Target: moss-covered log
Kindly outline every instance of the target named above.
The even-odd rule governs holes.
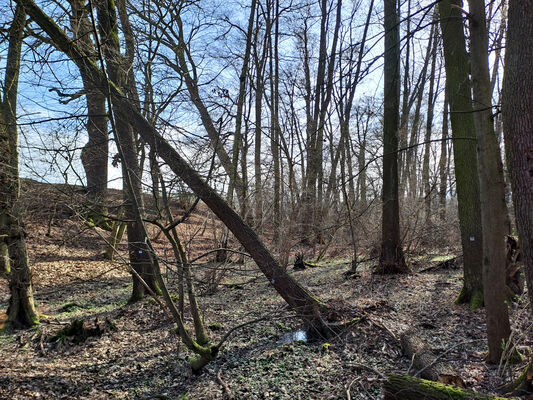
[[[384,400],[512,400],[512,399],[483,394],[470,391],[444,384],[403,375],[391,374],[388,379],[384,384]]]

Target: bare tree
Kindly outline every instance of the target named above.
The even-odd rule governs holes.
[[[443,43],[449,111],[452,133],[456,186],[458,202],[458,210],[464,266],[464,282],[463,287],[456,301],[460,303],[469,303],[472,308],[477,308],[483,305],[482,254],[482,236],[478,169],[476,158],[475,130],[472,111],[471,90],[471,85],[469,77],[469,62],[466,50],[466,42],[463,27],[462,0],[444,0],[438,3]]]
[[[323,316],[326,306],[314,297],[279,265],[255,233],[229,205],[217,194],[156,130],[141,114],[115,83],[107,80],[105,75],[94,63],[89,60],[81,49],[65,35],[63,31],[31,0],[16,0],[23,5],[28,13],[39,26],[49,35],[52,42],[72,60],[81,69],[85,70],[99,87],[108,88],[110,97],[112,98],[114,111],[118,117],[128,121],[150,146],[157,149],[157,154],[166,162],[173,172],[185,182],[223,222],[227,226],[248,252],[271,284],[289,305],[293,309],[303,318],[312,333],[326,336],[330,336],[339,328],[327,323]],[[140,220],[138,214],[135,219]]]
[[[384,22],[385,34],[384,91],[384,120],[383,125],[384,129],[383,164],[383,178],[382,199],[383,203],[382,224],[382,240],[380,258],[377,273],[403,273],[408,271],[403,254],[400,239],[399,205],[398,190],[398,139],[399,117],[400,81],[400,57],[399,24],[398,13],[395,0],[384,0],[385,18]]]
[[[38,317],[34,305],[32,285],[32,275],[27,253],[24,228],[20,208],[20,190],[18,144],[17,107],[18,85],[23,34],[26,23],[26,14],[23,6],[17,5],[8,35],[9,39],[9,44],[3,88],[3,98],[0,98],[0,237],[1,249],[5,252],[2,256],[4,273],[8,275],[10,296],[7,314],[9,323],[14,327],[28,327],[38,323]]]
[[[505,273],[506,257],[504,240],[507,212],[505,200],[505,187],[502,162],[498,140],[495,133],[492,116],[492,109],[491,90],[488,59],[488,36],[485,11],[485,5],[483,0],[469,0],[470,11],[469,20],[471,39],[471,49],[470,56],[473,85],[474,113],[477,141],[483,239],[483,279],[484,299],[486,312],[489,353],[487,360],[492,363],[499,363],[503,350],[502,343],[506,343],[510,334],[510,326],[507,306],[506,302],[507,296],[505,288]]]
[[[81,158],[87,181],[87,194],[90,201],[92,210],[91,215],[92,219],[101,219],[105,210],[99,204],[105,199],[108,179],[108,128],[107,115],[104,96],[99,89],[92,86],[88,77],[82,75],[83,89],[86,98],[88,114],[86,127],[87,127],[88,142],[84,147],[81,154]],[[88,9],[85,5],[85,0],[69,0],[71,7],[70,23],[74,39],[78,41],[87,53],[92,55],[93,60],[96,60],[97,52],[95,45],[91,37],[93,29],[88,13]]]

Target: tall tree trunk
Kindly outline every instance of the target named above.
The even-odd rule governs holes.
[[[377,273],[403,273],[408,271],[404,258],[400,240],[399,206],[398,191],[398,130],[399,126],[400,68],[399,21],[396,4],[396,0],[384,0],[385,18],[384,22],[385,34],[384,89],[384,119],[383,178],[382,199],[383,203],[382,222],[382,241],[380,258]]]
[[[523,259],[530,303],[533,304],[533,155],[533,71],[531,67],[533,63],[533,47],[525,44],[533,42],[533,1],[510,0],[509,5],[508,33],[506,42],[505,65],[502,106],[505,140],[510,169],[517,228],[519,235],[521,252]]]
[[[424,153],[423,159],[422,180],[422,184],[425,207],[425,215],[426,223],[431,222],[431,193],[432,189],[430,183],[430,162],[431,140],[433,125],[433,120],[436,92],[435,84],[436,74],[436,64],[437,52],[438,36],[436,32],[436,25],[437,17],[435,14],[430,36],[430,40],[432,40],[431,49],[431,65],[429,81],[429,87],[427,111]]]
[[[298,315],[305,320],[311,331],[328,336],[333,335],[333,328],[323,319],[324,304],[314,297],[290,275],[284,270],[265,247],[257,235],[227,203],[207,184],[138,111],[132,103],[114,83],[109,81],[99,68],[87,59],[86,55],[64,33],[32,0],[17,0],[17,4],[22,4],[28,13],[39,26],[46,32],[57,47],[68,55],[71,60],[81,69],[89,73],[95,84],[103,88],[109,88],[115,111],[120,118],[127,118],[148,144],[157,149],[158,156],[167,163],[173,172],[183,180],[226,225],[249,253],[265,276],[275,289]]]
[[[406,19],[406,39],[404,57],[403,78],[402,99],[400,119],[399,138],[399,148],[407,148],[408,140],[409,118],[411,105],[409,101],[410,95],[410,73],[409,69],[411,64],[410,60],[411,50],[411,38],[410,34],[411,28],[411,18],[409,15]],[[402,151],[399,155],[399,179],[400,181],[399,186],[400,196],[404,197],[407,181],[404,175],[407,170],[406,167],[405,169],[407,153]],[[411,13],[411,0],[407,0],[407,13]]]
[[[273,162],[273,174],[274,178],[273,185],[273,219],[274,241],[276,242],[280,239],[279,232],[281,224],[281,202],[280,193],[281,181],[280,154],[279,150],[281,130],[279,122],[279,56],[278,52],[279,36],[279,0],[275,0],[272,8],[273,14],[272,19],[274,22],[274,41],[270,40],[270,61],[269,65],[270,69],[271,105],[271,150]]]
[[[255,114],[255,125],[254,158],[255,188],[255,195],[254,193],[255,205],[254,222],[256,227],[262,227],[263,213],[262,188],[261,165],[261,152],[262,126],[261,122],[262,116],[262,108],[263,86],[262,72],[259,68],[259,64],[257,64],[256,73]]]
[[[440,148],[439,169],[439,218],[442,223],[446,220],[446,203],[447,185],[448,173],[447,162],[448,154],[447,156],[448,148],[448,100],[447,89],[445,89],[442,123],[442,131]]]
[[[462,0],[442,0],[438,5],[439,9],[445,62],[446,80],[450,110],[450,117],[452,132],[454,160],[459,219],[464,266],[464,280],[463,287],[457,299],[457,303],[469,303],[473,310],[483,305],[482,250],[482,236],[478,170],[476,155],[475,131],[472,110],[469,62],[465,46],[465,38],[463,29]]]
[[[486,23],[485,5],[483,0],[469,0],[469,15],[471,42],[471,72],[473,84],[474,115],[477,137],[478,158],[483,236],[483,275],[484,297],[486,313],[489,354],[487,360],[492,363],[499,363],[503,350],[502,343],[506,343],[510,334],[510,327],[507,304],[507,294],[505,288],[505,274],[506,256],[504,240],[507,212],[505,200],[505,188],[502,162],[498,140],[495,133],[492,116],[491,90],[488,61],[488,35]]]
[[[252,0],[246,36],[246,42],[242,68],[239,78],[239,89],[237,102],[237,106],[235,126],[235,130],[232,155],[233,176],[230,182],[228,193],[228,197],[231,205],[233,193],[239,162],[239,153],[243,148],[242,130],[245,98],[246,92],[246,84],[248,77],[250,59],[253,36],[253,30],[257,0]],[[243,178],[242,182],[243,186],[238,192],[244,197],[238,201],[241,205],[241,216],[245,217],[247,212],[246,207],[247,200],[246,195],[246,183]],[[244,157],[243,153],[240,157]]]
[[[402,176],[404,183],[400,185],[403,186],[403,190],[407,190],[407,194],[414,199],[417,195],[417,168],[418,148],[416,145],[419,141],[422,101],[424,97],[425,86],[427,81],[427,72],[432,53],[434,29],[431,27],[430,39],[426,51],[423,67],[419,77],[419,81],[415,92],[416,96],[416,104],[409,140],[408,147],[405,158],[404,172]]]
[[[23,32],[26,22],[26,16],[23,6],[17,5],[8,35],[9,44],[3,89],[3,99],[0,97],[0,239],[7,254],[2,254],[8,273],[10,296],[7,313],[9,323],[16,328],[25,328],[38,323],[38,317],[34,306],[32,286],[32,275],[27,253],[19,200],[20,194],[18,147],[17,108],[18,85]]]
[[[87,195],[90,201],[96,204],[91,205],[95,214],[107,212],[98,204],[105,199],[108,179],[108,128],[105,98],[99,89],[92,86],[89,78],[82,73],[82,78],[88,111],[87,126],[88,141],[81,151],[81,159],[87,181]],[[70,0],[72,11],[70,22],[74,37],[88,54],[96,54],[95,46],[91,38],[92,28],[85,0]]]
[[[123,180],[131,179],[131,183],[124,181],[123,190],[125,198],[125,210],[126,214],[129,258],[132,268],[136,271],[155,293],[160,292],[153,272],[149,249],[146,244],[146,236],[136,217],[136,205],[140,206],[141,214],[143,210],[141,169],[139,164],[137,146],[134,131],[129,119],[117,114],[115,130],[117,145],[121,147]],[[128,81],[128,75],[123,65],[125,61],[120,53],[120,45],[118,37],[117,12],[113,2],[99,0],[97,4],[98,20],[102,38],[101,47],[108,69],[110,79],[118,84],[125,92],[129,93],[131,98],[134,91],[133,83]],[[133,274],[133,287],[130,301],[137,301],[145,296],[145,287],[138,278],[136,274]],[[132,100],[138,110],[139,105],[138,99]]]

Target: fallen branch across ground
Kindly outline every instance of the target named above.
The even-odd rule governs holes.
[[[391,374],[384,384],[384,400],[512,400],[512,399],[483,394],[470,391],[453,386],[447,385],[440,383],[404,375]]]

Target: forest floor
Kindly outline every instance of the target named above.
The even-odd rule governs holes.
[[[113,263],[103,259],[104,243],[99,230],[91,229],[69,218],[54,222],[48,237],[46,221],[30,221],[27,227],[29,252],[34,269],[34,285],[37,308],[42,317],[39,327],[24,331],[5,331],[0,336],[0,399],[228,399],[228,391],[236,399],[380,399],[383,378],[390,372],[409,373],[412,361],[403,356],[398,339],[402,332],[412,328],[435,353],[455,367],[470,389],[486,393],[495,393],[497,387],[518,374],[524,363],[500,369],[483,362],[486,349],[484,310],[471,311],[467,306],[454,305],[454,300],[461,287],[461,269],[442,269],[397,276],[378,276],[371,273],[371,264],[361,266],[357,278],[347,278],[344,274],[349,268],[347,259],[329,259],[316,268],[290,272],[313,293],[339,310],[342,316],[363,317],[348,332],[327,342],[290,341],[292,336],[300,327],[300,322],[251,263],[229,265],[227,274],[216,292],[210,294],[200,278],[198,285],[199,299],[211,338],[215,342],[233,327],[247,321],[260,320],[234,332],[216,361],[210,364],[201,375],[191,375],[187,360],[193,355],[182,344],[157,304],[149,298],[133,304],[127,303],[131,288],[131,277],[120,262]],[[76,318],[92,323],[97,319],[110,322],[102,334],[77,343],[68,338],[51,342],[52,336]],[[527,333],[516,337],[523,350],[533,345],[528,310],[518,303],[512,307],[513,330]],[[442,255],[427,255],[418,259],[416,270],[420,271],[442,260]],[[0,283],[0,310],[6,310],[9,291],[3,279]],[[207,276],[208,264],[197,266],[197,277]],[[170,270],[166,276],[172,289],[175,280]]]

